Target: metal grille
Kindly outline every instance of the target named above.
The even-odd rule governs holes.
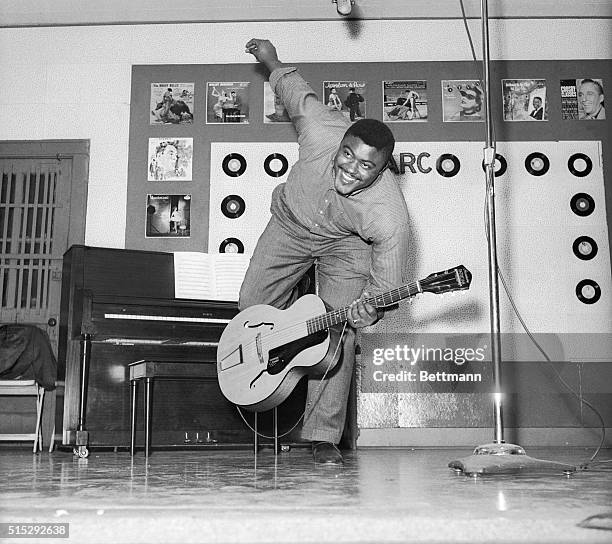
[[[44,313],[49,305],[49,284],[51,279],[54,224],[58,206],[57,198],[59,173],[57,164],[32,160],[0,160],[2,175],[0,194],[0,247],[1,251],[0,266],[0,310],[27,310],[28,315],[39,312]]]

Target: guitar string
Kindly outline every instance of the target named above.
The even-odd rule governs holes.
[[[308,328],[310,323],[316,326],[317,330],[307,332],[310,334],[329,327],[336,324],[335,319],[338,318],[342,321],[348,320],[348,312],[351,306],[346,307],[310,318],[304,322],[296,323],[271,332],[262,337],[263,340],[274,338],[276,344],[285,337],[289,341],[305,324]],[[365,299],[365,302],[371,303],[382,298],[382,302],[379,306],[386,306],[396,301],[392,298],[387,302],[386,296],[394,292],[400,294],[402,290],[408,290],[408,295],[413,295],[417,293],[412,293],[412,285],[416,288],[417,282],[412,283],[379,295]],[[249,349],[258,341],[254,339],[243,344],[245,349]]]
[[[310,318],[304,322],[296,323],[262,336],[262,347],[266,340],[274,339],[276,345],[285,338],[288,341],[294,339],[293,336],[306,324],[308,330],[311,324],[315,326],[315,331],[306,330],[309,334],[325,329],[347,320],[350,307],[349,306]],[[399,301],[403,298],[411,297],[420,293],[417,287],[419,283],[426,286],[433,284],[443,287],[457,282],[454,278],[435,281],[435,277],[430,280],[426,278],[420,282],[414,282],[389,291],[385,293],[364,299],[365,302],[373,303],[378,307],[384,307]],[[254,339],[244,343],[244,349],[251,349],[257,341]],[[394,292],[401,296],[402,291],[407,291],[408,294],[398,299],[392,296]],[[382,300],[380,304],[376,304],[378,300]]]
[[[308,334],[323,330],[348,319],[348,313],[350,306],[340,309],[331,311],[309,319],[304,322],[296,323],[262,336],[261,339],[263,349],[267,352],[266,345],[272,338],[276,347],[280,342],[293,340],[296,333],[306,325]],[[418,282],[414,282],[375,296],[364,299],[367,302],[373,303],[378,307],[384,307],[399,301],[404,298],[415,296],[422,291],[418,288],[419,282],[421,286],[436,285],[440,287],[450,286],[457,283],[453,273],[448,279],[441,280],[434,278],[426,278]],[[243,345],[246,350],[251,350],[258,340],[254,339],[244,343]],[[406,291],[407,295],[402,296],[396,300],[393,294],[401,295],[402,291]],[[311,324],[315,327],[314,331],[309,330]],[[378,300],[382,300],[380,304],[376,304]]]
[[[328,373],[334,365],[333,362],[335,361],[338,354],[338,350],[342,344],[345,331],[346,331],[347,322],[344,322],[343,328],[340,335],[340,338],[337,344],[332,358],[320,380],[315,393],[316,396],[314,402],[310,405],[316,405],[322,392],[321,387]],[[236,405],[237,410],[241,418],[245,424],[253,433],[262,438],[270,439],[274,439],[275,437],[262,434],[251,426],[244,416],[239,406]],[[307,408],[307,405],[302,413],[293,425],[284,433],[276,436],[277,440],[286,436],[294,430],[302,420],[306,421],[305,417]],[[312,412],[312,407],[309,414],[309,416]]]

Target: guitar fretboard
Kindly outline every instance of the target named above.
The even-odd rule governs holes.
[[[375,296],[364,299],[364,302],[369,303],[378,308],[386,307],[396,303],[404,299],[415,295],[423,291],[418,281],[391,290]],[[348,320],[348,316],[351,306],[346,307],[328,312],[307,320],[308,334],[312,334],[319,331],[324,330]]]

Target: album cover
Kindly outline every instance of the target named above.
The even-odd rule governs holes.
[[[165,83],[152,83],[150,97],[150,125],[167,124],[188,124],[193,122],[194,116],[194,83]]]
[[[173,237],[186,238],[190,237],[190,212],[191,194],[175,194],[171,195],[165,194],[147,194],[146,211],[146,225],[145,238],[168,237]]]
[[[562,119],[599,120],[605,120],[604,88],[602,79],[594,78],[586,78],[582,79],[571,79],[561,80],[560,84],[561,88],[561,101]]]
[[[341,112],[352,122],[366,117],[366,92],[367,86],[366,82],[360,81],[323,81],[323,98],[324,102],[328,107]]]
[[[480,80],[469,79],[471,80],[442,80],[441,84],[442,88],[442,96],[443,118],[443,122],[484,122],[485,112],[484,92]]]
[[[274,93],[269,83],[270,82],[264,82],[264,95],[263,121],[265,124],[274,123],[291,123],[291,119],[279,97]]]
[[[504,108],[504,121],[544,121],[548,120],[548,106],[546,98],[546,80],[542,79],[502,79],[502,96]]]
[[[148,153],[148,181],[192,181],[193,142],[193,138],[149,138]]]
[[[422,122],[427,121],[428,111],[427,88],[426,80],[394,80],[392,81],[383,81],[383,121],[388,122]]]
[[[249,123],[249,82],[207,82],[207,109],[206,122],[210,124],[223,123],[240,123],[245,124]]]

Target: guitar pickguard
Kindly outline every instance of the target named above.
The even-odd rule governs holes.
[[[329,331],[323,330],[283,345],[275,347],[269,351],[269,355],[267,369],[268,373],[272,375],[278,374],[283,371],[286,367],[293,359],[297,355],[306,349],[324,342],[328,338]]]

